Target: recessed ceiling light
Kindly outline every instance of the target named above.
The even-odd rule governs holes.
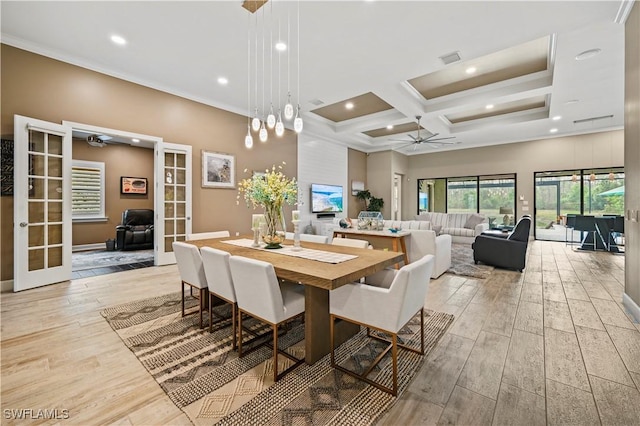
[[[602,50],[598,48],[593,48],[595,49],[590,49],[582,52],[575,56],[575,60],[579,61],[589,59],[600,54]]]
[[[392,125],[388,125],[387,124],[386,129],[391,130],[395,127]]]
[[[116,44],[119,45],[126,45],[127,43],[126,39],[121,36],[117,35],[112,35],[111,37],[111,41]]]
[[[554,133],[558,132],[558,129],[556,128],[552,128],[551,130],[550,128],[550,133]]]
[[[553,121],[557,121],[561,119],[563,117],[559,115],[556,116],[553,116],[552,119]]]
[[[275,46],[276,50],[280,51],[284,51],[288,48],[287,47],[286,43],[280,41],[275,44]]]
[[[471,75],[472,74],[476,73],[477,69],[478,68],[471,66],[473,67],[468,67],[465,71],[466,73]]]
[[[217,80],[217,82],[221,85],[227,85],[228,83],[228,79],[225,77],[219,77]]]
[[[494,107],[494,105],[492,104],[487,104],[485,108],[488,109],[493,109]]]
[[[577,99],[571,99],[573,100],[569,100],[564,103],[568,105],[570,104],[574,104],[579,102],[579,100]]]
[[[131,140],[133,141],[131,142],[138,143],[140,142],[140,139],[136,138],[132,138]]]
[[[345,104],[345,108],[349,110],[353,109],[354,108],[354,104],[352,102],[348,102]]]

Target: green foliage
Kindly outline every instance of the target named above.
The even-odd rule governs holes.
[[[381,198],[377,198],[372,196],[369,201],[369,204],[368,211],[375,211],[380,212],[382,209],[384,205],[384,200]]]
[[[377,198],[371,195],[370,190],[362,190],[357,192],[355,196],[357,199],[363,201],[364,205],[364,211],[381,211],[384,205],[384,200],[381,198]]]

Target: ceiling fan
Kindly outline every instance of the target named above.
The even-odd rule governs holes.
[[[455,136],[447,137],[442,137],[438,138],[439,133],[431,134],[423,138],[420,133],[421,126],[420,125],[421,116],[416,114],[417,126],[417,135],[407,134],[412,140],[397,140],[391,139],[388,141],[397,142],[405,142],[411,145],[414,145],[414,149],[416,149],[418,145],[425,143],[431,143],[439,145],[442,144],[458,144],[461,142],[441,142],[443,141],[456,138]]]

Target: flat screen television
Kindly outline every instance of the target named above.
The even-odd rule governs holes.
[[[335,185],[315,184],[311,184],[311,195],[312,213],[320,213],[343,212],[343,187]]]

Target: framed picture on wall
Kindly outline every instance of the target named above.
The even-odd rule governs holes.
[[[121,183],[120,187],[121,191],[121,194],[125,194],[146,195],[148,183],[147,178],[137,177],[127,177],[121,176]]]
[[[235,155],[206,151],[202,151],[202,187],[209,188],[224,188],[231,189],[235,188],[235,177],[236,173],[235,166]]]

